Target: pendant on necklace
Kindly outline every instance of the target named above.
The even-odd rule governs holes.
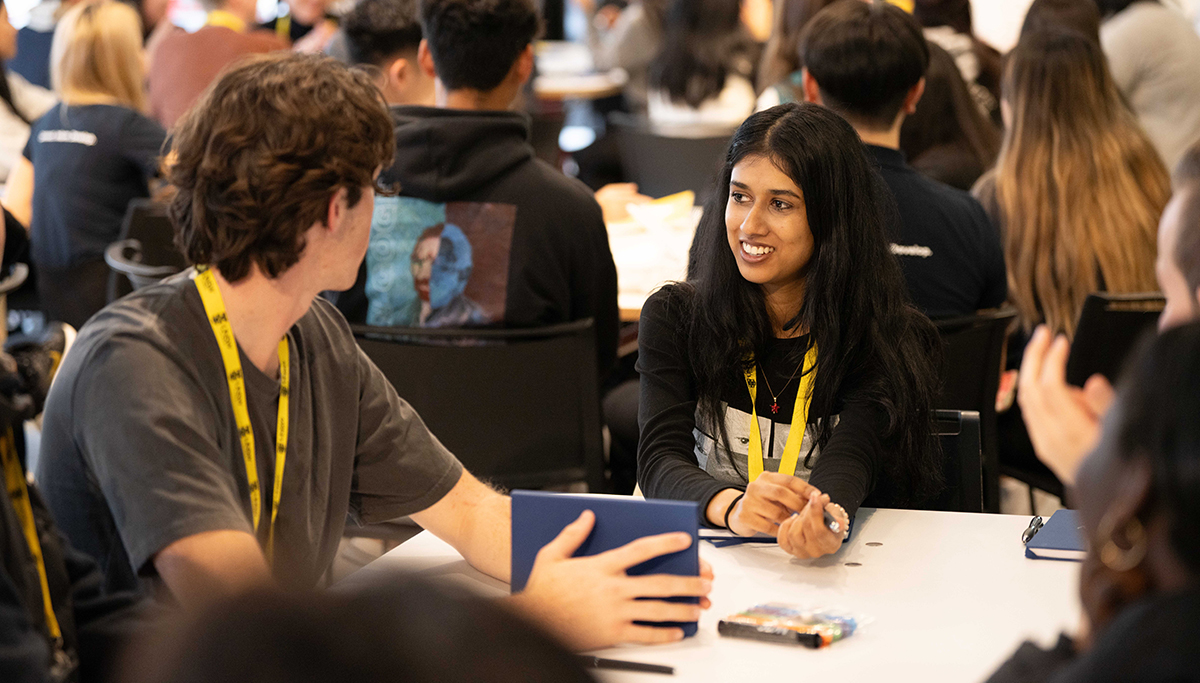
[[[779,408],[777,402],[774,402],[770,407],[772,413],[774,414],[778,412]]]

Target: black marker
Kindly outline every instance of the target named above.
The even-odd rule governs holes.
[[[585,668],[595,668],[630,671],[646,673],[654,673],[670,675],[674,675],[674,667],[628,661],[608,659],[585,655],[578,655],[578,659]]]

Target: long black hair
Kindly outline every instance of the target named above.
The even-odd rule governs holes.
[[[742,27],[740,16],[740,0],[673,0],[668,10],[663,46],[649,68],[650,87],[664,90],[671,100],[697,108],[706,100],[719,94],[724,87],[728,74],[737,72],[734,66],[744,61],[748,75],[751,49],[748,35]]]
[[[832,417],[840,411],[839,399],[849,388],[879,407],[888,420],[883,439],[893,457],[887,458],[878,490],[888,490],[898,502],[919,503],[937,493],[941,483],[940,451],[933,436],[933,412],[941,345],[932,323],[910,303],[899,264],[890,252],[887,231],[890,202],[886,187],[867,159],[863,145],[852,127],[831,111],[814,104],[784,104],[750,116],[734,134],[720,176],[705,208],[692,248],[687,282],[669,287],[671,302],[687,307],[687,346],[696,385],[699,423],[716,427],[727,444],[720,399],[732,376],[740,377],[748,348],[759,358],[774,333],[762,288],[742,277],[728,241],[724,215],[733,168],[746,157],[767,157],[801,189],[815,250],[806,268],[805,300],[784,327],[806,329],[820,353],[809,418],[818,420],[817,443],[824,447],[833,432]],[[797,349],[794,362],[799,363],[806,349]]]

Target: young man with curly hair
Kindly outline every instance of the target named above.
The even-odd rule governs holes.
[[[348,513],[366,524],[411,515],[420,525],[452,544],[475,567],[502,580],[509,578],[511,525],[509,500],[478,482],[437,440],[356,344],[347,323],[318,293],[351,285],[367,247],[378,172],[391,162],[394,146],[390,117],[370,77],[324,57],[276,55],[242,63],[225,74],[180,123],[173,140],[170,182],[178,189],[170,209],[180,247],[198,271],[139,291],[102,311],[84,327],[62,366],[46,406],[39,473],[51,507],[72,542],[101,561],[111,587],[148,587],[189,607],[266,582],[299,589],[315,585],[331,564]],[[690,542],[671,535],[647,539],[595,558],[570,558],[592,527],[586,514],[541,553],[526,591],[512,599],[574,647],[589,648],[627,641],[681,638],[678,631],[637,626],[635,620],[692,621],[697,606],[635,599],[639,595],[705,595],[711,585],[702,577],[655,577],[654,583],[626,576],[624,569],[651,557],[680,550]]]

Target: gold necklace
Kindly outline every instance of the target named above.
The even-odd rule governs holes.
[[[772,414],[778,413],[779,408],[777,400],[777,396],[783,394],[791,383],[797,376],[804,364],[803,357],[796,369],[789,378],[781,390],[778,394],[772,390],[765,368],[759,363],[759,368],[762,372],[763,379],[772,397],[772,403],[770,407]]]

